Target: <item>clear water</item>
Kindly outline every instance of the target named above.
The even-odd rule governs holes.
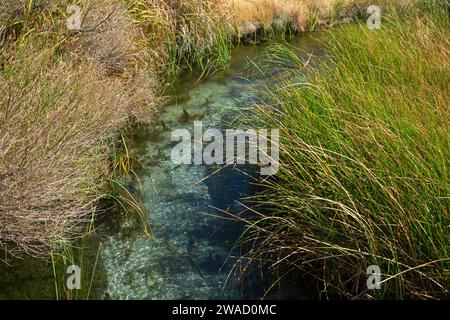
[[[102,255],[108,277],[107,296],[114,299],[218,299],[259,298],[263,295],[264,284],[239,286],[233,276],[226,282],[240,252],[232,249],[244,226],[238,221],[232,222],[222,219],[227,216],[215,208],[233,211],[239,210],[239,199],[254,192],[248,173],[254,174],[253,169],[248,167],[237,170],[226,168],[213,175],[217,168],[204,165],[174,165],[170,159],[171,146],[170,136],[173,129],[186,128],[192,132],[194,120],[202,120],[204,128],[224,128],[228,122],[239,115],[243,107],[251,105],[258,97],[256,91],[263,80],[254,74],[245,76],[242,71],[249,61],[264,58],[264,49],[260,47],[243,47],[235,51],[230,70],[216,75],[206,81],[193,85],[193,79],[182,79],[177,89],[175,101],[162,111],[156,125],[142,127],[135,132],[135,143],[131,152],[141,165],[142,169],[138,171],[142,186],[143,199],[154,238],[142,235],[124,236],[121,231],[109,235],[104,242]],[[311,38],[303,37],[296,44],[305,49],[313,49],[315,43]]]
[[[239,77],[237,72],[231,69],[230,73],[218,75],[207,81],[191,87],[189,82],[179,88],[176,102],[167,106],[159,116],[158,124],[140,129],[135,138],[135,145],[131,152],[144,169],[139,171],[144,203],[154,237],[141,235],[123,236],[121,231],[108,236],[103,246],[103,259],[108,277],[107,295],[112,299],[221,299],[251,297],[251,293],[242,291],[232,279],[225,285],[228,274],[235,261],[230,252],[243,227],[240,223],[227,221],[210,215],[222,215],[216,208],[227,209],[236,205],[235,201],[253,192],[248,176],[231,169],[225,169],[207,178],[216,168],[203,165],[174,165],[170,157],[172,145],[170,139],[172,130],[182,128],[193,130],[193,120],[202,120],[204,128],[221,128],[225,117],[236,114],[238,106],[250,101],[253,97],[253,84]]]

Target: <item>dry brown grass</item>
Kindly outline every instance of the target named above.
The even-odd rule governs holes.
[[[118,2],[107,0],[96,1],[90,0],[83,3],[86,9],[83,22],[83,32],[69,35],[63,22],[48,19],[64,11],[64,1],[58,1],[33,12],[28,19],[28,25],[23,24],[11,31],[14,43],[3,47],[0,53],[0,130],[0,248],[8,255],[19,256],[24,253],[39,257],[45,257],[49,250],[80,235],[80,225],[89,220],[98,200],[105,192],[105,179],[109,174],[109,142],[131,117],[150,120],[157,101],[155,81],[137,44],[141,35]]]
[[[259,29],[268,30],[273,28],[278,29],[284,29],[287,25],[293,28],[297,31],[303,31],[307,28],[308,22],[311,18],[324,18],[331,14],[335,5],[346,5],[350,4],[351,0],[344,0],[340,1],[336,0],[230,0],[231,2],[234,14],[234,22],[241,37],[255,32]],[[314,13],[314,17],[310,16]]]

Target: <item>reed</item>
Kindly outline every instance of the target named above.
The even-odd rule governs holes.
[[[448,74],[450,57],[449,22],[445,5],[432,1],[423,1],[401,9],[384,11],[381,30],[369,30],[364,24],[350,25],[327,31],[323,43],[328,59],[311,65],[301,58],[291,58],[294,54],[290,48],[277,46],[270,59],[297,65],[293,73],[286,73],[282,84],[265,91],[269,102],[257,106],[259,119],[266,128],[280,128],[281,144],[280,156],[281,165],[277,176],[259,182],[267,190],[252,198],[254,209],[263,206],[271,209],[257,213],[250,221],[244,239],[256,243],[248,258],[253,261],[261,259],[277,270],[295,270],[296,274],[312,276],[323,298],[338,296],[349,298],[415,298],[424,299],[449,297],[450,258],[449,253],[449,136]],[[368,290],[366,269],[371,265],[378,265],[383,273],[381,290]],[[306,78],[296,76],[301,70]]]
[[[126,0],[128,10],[135,21],[142,29],[146,36],[146,44],[153,63],[159,66],[160,76],[164,79],[173,79],[181,70],[199,68],[206,75],[211,71],[225,68],[229,65],[232,42],[232,27],[229,22],[231,13],[226,1],[212,0],[194,0],[173,2],[164,0]]]

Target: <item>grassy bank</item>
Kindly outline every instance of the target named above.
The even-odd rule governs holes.
[[[267,190],[254,198],[255,204],[271,208],[269,212],[261,213],[256,220],[252,220],[246,235],[248,240],[258,244],[249,258],[256,259],[262,257],[280,272],[291,270],[316,279],[317,288],[323,298],[339,296],[350,298],[448,298],[450,269],[449,206],[449,116],[448,94],[450,50],[449,35],[450,29],[446,4],[432,1],[423,1],[396,11],[385,10],[381,30],[369,30],[364,24],[343,26],[328,32],[323,43],[328,59],[313,68],[287,49],[278,47],[271,59],[288,59],[308,74],[306,80],[287,75],[284,81],[267,95],[270,103],[258,106],[258,115],[266,128],[280,128],[280,170],[276,176],[260,182]],[[381,290],[368,290],[366,269],[371,265],[379,265],[382,275]]]
[[[84,14],[83,32],[73,32],[67,29],[66,1],[9,1],[3,3],[1,21],[2,35],[0,81],[0,190],[0,245],[4,252],[3,259],[24,254],[49,258],[48,252],[83,235],[85,229],[83,225],[89,222],[99,199],[108,193],[106,181],[111,178],[110,152],[117,132],[126,126],[129,118],[150,119],[158,100],[156,94],[157,82],[139,47],[140,34],[127,14],[126,9],[111,1],[84,1],[84,6],[90,9]]]

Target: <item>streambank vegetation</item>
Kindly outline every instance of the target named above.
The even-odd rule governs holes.
[[[449,174],[449,93],[450,29],[446,3],[437,1],[421,1],[383,11],[381,30],[369,30],[364,23],[345,25],[329,31],[323,44],[327,59],[311,64],[300,58],[289,47],[273,46],[271,60],[297,64],[297,69],[287,74],[281,84],[265,90],[268,103],[256,105],[258,117],[266,128],[280,128],[280,168],[277,175],[261,182],[265,190],[253,199],[255,208],[263,206],[264,210],[251,220],[244,239],[255,243],[254,249],[246,259],[267,261],[281,275],[292,270],[300,276],[299,285],[307,279],[313,279],[322,298],[340,297],[349,298],[449,298],[450,255]],[[377,265],[382,272],[380,290],[371,290],[366,284],[368,277],[367,270],[370,265]],[[301,70],[306,73],[306,80],[295,76]]]
[[[316,12],[329,16],[328,11],[321,7],[323,2],[329,5],[333,1],[289,1],[289,7],[284,1],[207,0],[173,1],[163,0],[6,0],[0,4],[0,245],[3,251],[2,260],[28,255],[47,259],[50,252],[84,235],[84,224],[90,222],[96,209],[98,201],[108,195],[116,164],[112,163],[117,134],[132,121],[151,121],[155,111],[163,99],[161,94],[173,78],[183,69],[197,67],[206,75],[218,68],[227,68],[231,46],[241,38],[263,30],[266,35],[277,29],[300,31],[307,25],[309,12]],[[81,25],[68,29],[69,25],[76,24],[78,18]],[[77,12],[73,5],[80,7],[80,14],[76,17]]]

